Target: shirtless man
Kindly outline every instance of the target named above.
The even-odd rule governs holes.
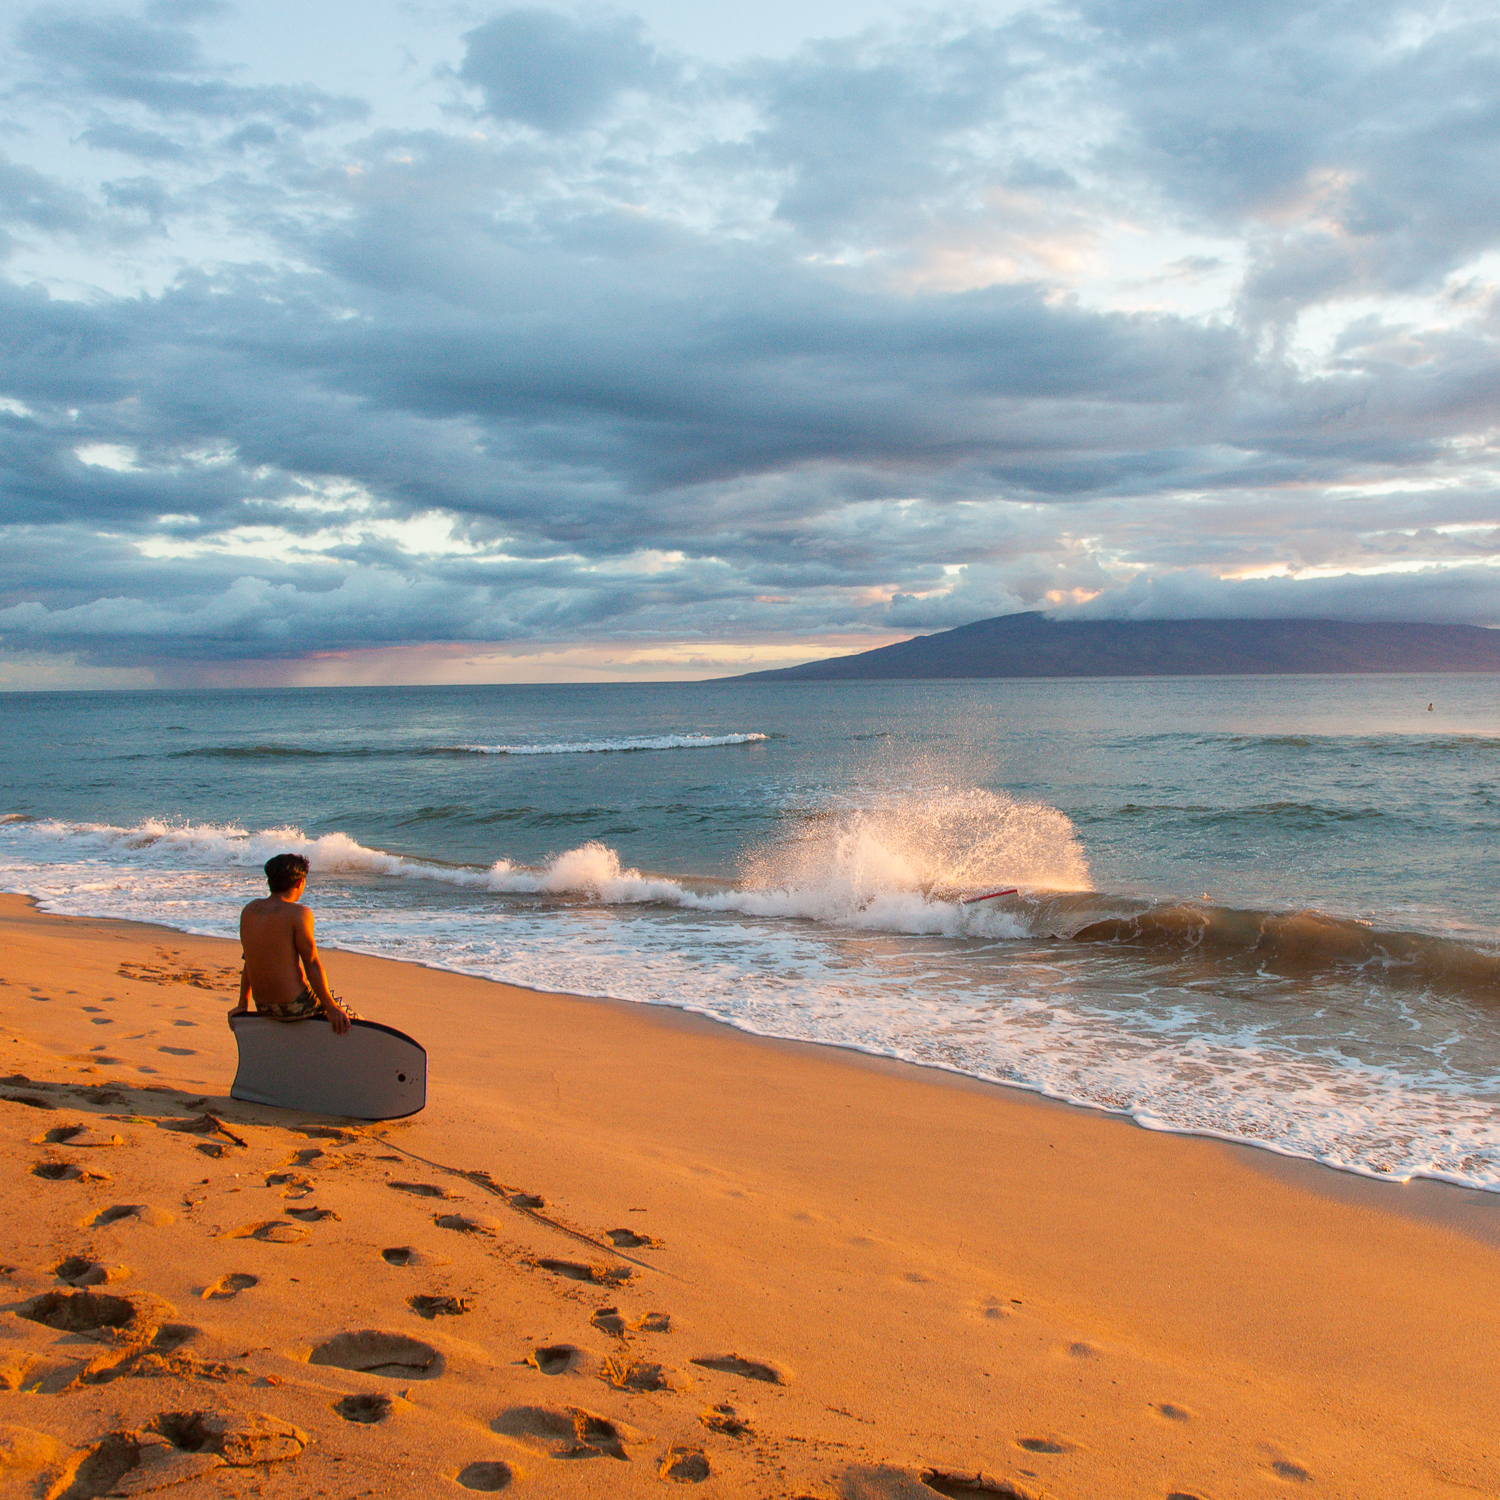
[[[252,995],[258,1012],[285,1021],[301,1020],[323,1013],[337,1035],[349,1032],[351,1014],[331,994],[315,943],[313,913],[299,903],[305,889],[309,865],[303,856],[289,853],[275,856],[264,866],[270,895],[249,903],[240,914],[240,934],[244,959],[238,1004],[229,1015],[246,1014]]]

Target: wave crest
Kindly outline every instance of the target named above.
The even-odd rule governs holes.
[[[708,735],[680,734],[610,738],[580,741],[564,741],[535,745],[483,745],[471,744],[440,747],[440,753],[469,753],[485,755],[527,756],[594,753],[625,753],[732,746],[762,742],[770,738],[766,733],[748,732],[712,736]]]

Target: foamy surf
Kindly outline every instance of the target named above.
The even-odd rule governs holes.
[[[1476,1004],[1490,955],[1425,934],[1404,951],[1380,928],[1314,913],[1251,913],[1187,902],[1152,903],[1096,891],[1075,825],[1055,807],[965,787],[801,809],[741,862],[737,879],[694,879],[632,867],[611,844],[588,839],[537,863],[445,864],[372,847],[345,833],[149,819],[127,826],[0,815],[0,881],[57,912],[142,919],[228,937],[270,854],[294,848],[312,863],[324,942],[532,986],[693,1009],[756,1033],[847,1046],[1122,1112],[1153,1128],[1222,1136],[1372,1175],[1435,1177],[1500,1189],[1500,1078],[1466,1045],[1464,1018],[1433,999],[1465,963],[1477,972]],[[966,907],[962,896],[1014,883],[1018,896]],[[1391,1031],[1391,1009],[1404,1016],[1410,1041]]]

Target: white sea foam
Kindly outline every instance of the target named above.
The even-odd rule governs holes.
[[[593,840],[562,852],[538,868],[501,859],[487,870],[439,865],[369,848],[339,831],[311,838],[292,826],[250,832],[235,825],[176,824],[154,818],[130,827],[43,820],[7,828],[6,848],[41,865],[115,858],[142,869],[254,870],[277,852],[300,852],[317,874],[370,874],[508,894],[576,897],[608,906],[652,905],[770,919],[803,919],[846,928],[911,935],[1021,937],[1027,929],[1023,918],[999,905],[963,906],[959,896],[1008,884],[1036,890],[1085,888],[1088,870],[1070,821],[1055,809],[976,790],[921,796],[897,808],[843,811],[803,822],[796,835],[749,862],[741,884],[707,886],[627,867],[612,848]]]
[[[528,985],[689,1008],[757,1033],[853,1047],[1123,1112],[1151,1128],[1217,1135],[1393,1179],[1423,1174],[1500,1190],[1500,1080],[1446,1075],[1433,1057],[1374,1062],[1271,1030],[1267,1013],[1246,1016],[1187,989],[1168,991],[1143,970],[1109,992],[1078,966],[1110,962],[1079,946],[1053,952],[1035,944],[1024,971],[986,961],[987,945],[944,940],[1027,938],[1024,910],[1005,903],[961,907],[956,892],[1005,884],[1078,889],[1088,872],[1069,820],[1047,808],[966,791],[808,817],[746,867],[739,885],[698,884],[630,868],[605,844],[585,843],[533,868],[500,861],[488,870],[445,867],[372,849],[339,832],[309,839],[299,830],[146,821],[131,827],[39,820],[0,824],[0,885],[33,893],[50,911],[152,920],[192,931],[232,935],[239,905],[260,887],[258,868],[271,854],[296,849],[325,877],[317,898],[325,942]],[[399,893],[410,880],[439,888],[418,902]],[[497,902],[496,893],[541,898]],[[372,893],[371,878],[397,883]]]
[[[595,753],[619,753],[720,747],[748,744],[768,740],[766,733],[751,732],[720,735],[674,734],[556,742],[537,744],[499,744],[493,745],[465,744],[442,748],[454,751],[488,755],[525,756]]]

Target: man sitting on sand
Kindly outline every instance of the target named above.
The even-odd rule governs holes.
[[[349,1031],[352,1014],[330,992],[314,939],[314,918],[310,909],[299,904],[305,888],[310,863],[302,855],[287,853],[274,856],[264,865],[270,896],[249,902],[240,915],[240,933],[244,962],[241,975],[239,1002],[229,1015],[246,1014],[252,995],[258,1012],[283,1021],[305,1020],[322,1012],[338,1035]]]

